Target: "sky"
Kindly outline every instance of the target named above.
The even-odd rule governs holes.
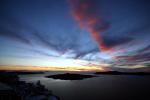
[[[149,67],[150,63],[150,8],[150,4],[149,0],[0,0],[0,69],[13,69],[52,70],[86,71],[93,70],[95,71],[100,70],[104,70],[116,68],[124,68],[131,69]]]

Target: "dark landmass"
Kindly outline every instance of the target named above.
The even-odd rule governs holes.
[[[44,74],[44,72],[8,72],[10,73],[19,75],[23,75],[34,74]]]
[[[19,81],[19,77],[15,74],[13,74],[9,72],[4,71],[0,71],[0,100],[33,100],[31,99],[38,100],[59,100],[59,98],[58,97],[53,95],[51,91],[45,88],[46,87],[39,82],[41,81],[37,81],[37,83],[35,84],[31,83],[27,83],[23,81]]]
[[[148,64],[147,67],[135,68],[131,69],[127,68],[122,68],[112,66],[114,67],[111,67],[112,71],[125,72],[150,72],[150,66]]]
[[[87,75],[77,74],[66,73],[64,74],[51,75],[47,76],[44,77],[56,79],[67,80],[82,80],[86,78],[91,78],[96,76],[91,75]]]
[[[105,72],[97,72],[93,74],[106,75],[150,75],[150,72],[126,72],[112,71],[109,71]]]
[[[35,74],[44,74],[44,72],[40,71],[0,71],[0,73],[5,73],[3,72],[7,73],[6,72],[9,74],[14,75],[12,74],[18,75],[22,75]]]

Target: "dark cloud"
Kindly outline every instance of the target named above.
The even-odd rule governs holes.
[[[40,36],[42,35],[37,32],[33,32],[35,33],[30,33],[35,37],[33,38],[37,38],[39,42],[43,43],[41,45],[49,49],[52,50],[58,51],[59,49],[58,48],[59,46],[52,43],[49,43],[51,42],[42,36]],[[46,46],[44,46],[44,45],[45,45]]]
[[[9,39],[10,40],[19,42],[27,44],[30,44],[30,41],[19,34],[15,32],[10,31],[7,29],[0,28],[0,35],[1,37],[5,37]]]
[[[150,45],[146,46],[146,47],[139,50],[136,52],[139,53],[150,52]]]
[[[120,62],[121,61],[126,62],[126,64],[131,63],[131,62],[135,64],[141,62],[145,62],[150,60],[150,52],[141,54],[140,53],[132,55],[122,56],[117,56],[114,58]]]
[[[1,23],[0,24],[0,36],[7,38],[10,40],[20,42],[27,44],[30,44],[30,40],[25,37],[24,36],[23,31],[27,30],[25,31],[31,31],[31,29],[27,27],[26,26],[21,24],[14,18],[10,15],[6,16],[3,16],[3,14],[0,18]]]
[[[105,43],[108,47],[112,47],[120,45],[125,44],[132,41],[133,40],[135,40],[133,38],[129,37],[123,37],[119,36],[121,37],[115,36],[117,37],[113,36],[112,37],[106,36],[108,37],[104,37],[104,41]]]
[[[98,48],[95,48],[88,51],[80,52],[77,53],[76,58],[76,59],[81,58],[86,55],[90,53],[97,52],[99,51]]]

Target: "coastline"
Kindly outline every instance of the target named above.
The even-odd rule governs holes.
[[[24,81],[20,81],[18,76],[17,74],[13,74],[5,71],[2,72],[1,70],[0,77],[0,88],[1,86],[0,93],[0,99],[5,100],[41,100],[45,99],[48,100],[60,100],[58,96],[53,95],[52,91],[51,91],[47,89],[46,89],[44,85],[42,85],[40,81],[36,81],[38,82],[35,84],[31,83],[27,83]]]

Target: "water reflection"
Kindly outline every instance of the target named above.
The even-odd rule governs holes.
[[[48,89],[52,90],[54,94],[58,95],[61,99],[62,100],[114,100],[114,99],[118,100],[122,100],[122,98],[127,99],[127,100],[132,98],[135,99],[139,97],[146,97],[150,98],[148,94],[149,94],[150,90],[149,83],[150,85],[150,76],[127,76],[123,75],[119,76],[111,75],[101,75],[98,77],[90,78],[82,80],[72,80],[74,81],[66,80],[62,80],[56,79],[46,78],[42,75],[43,76],[37,75],[31,75],[27,76],[27,75],[25,76],[21,76],[21,80],[23,80],[29,82],[35,82],[38,80],[40,80],[42,84],[46,86]]]

